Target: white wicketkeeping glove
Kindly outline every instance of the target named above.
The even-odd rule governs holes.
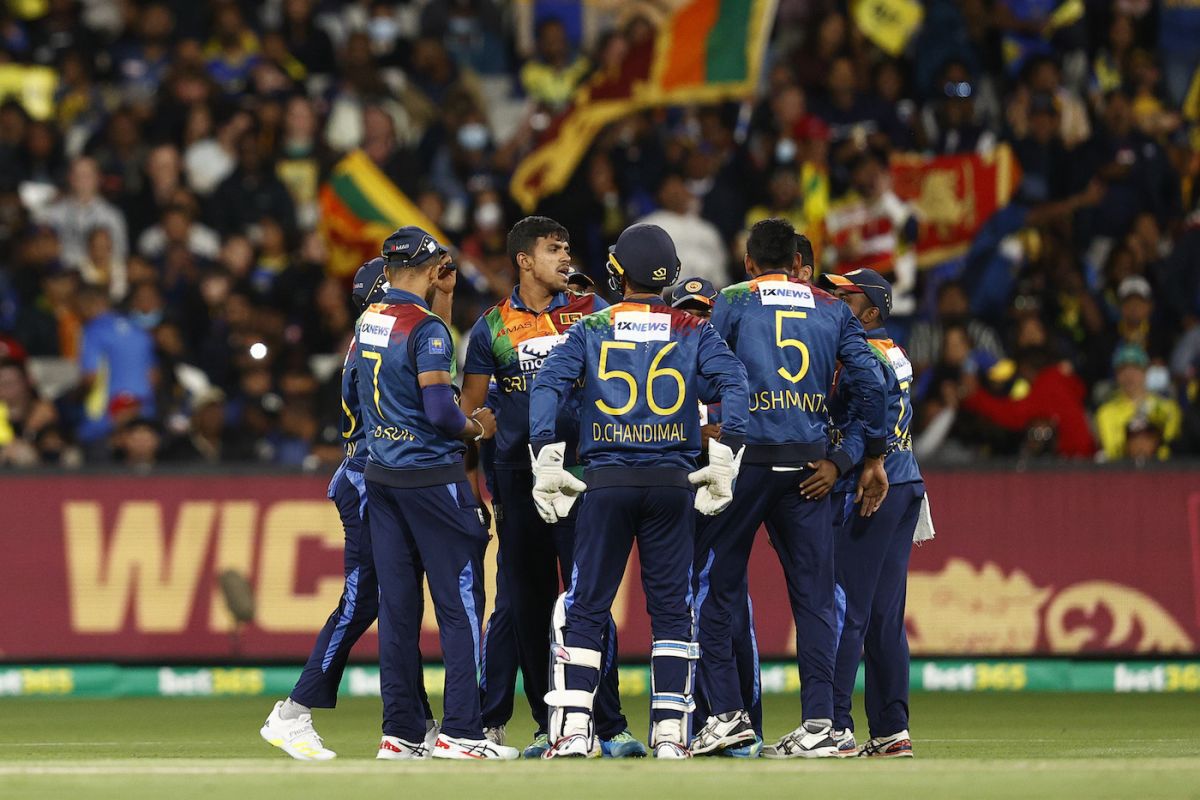
[[[567,516],[578,495],[587,489],[586,484],[567,471],[563,466],[565,458],[565,442],[559,442],[543,447],[535,458],[531,446],[530,451],[535,481],[532,494],[539,515],[548,523],[552,524]]]
[[[697,487],[695,507],[700,513],[710,516],[718,515],[731,503],[733,496],[733,485],[739,471],[744,448],[740,449],[736,456],[728,446],[710,438],[708,445],[708,466],[692,473],[688,476],[691,483]]]

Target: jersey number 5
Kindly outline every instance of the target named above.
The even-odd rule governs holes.
[[[800,351],[800,368],[794,374],[782,366],[777,369],[779,375],[790,382],[799,383],[807,374],[810,367],[810,356],[809,351],[805,343],[798,339],[784,337],[783,332],[784,319],[807,319],[807,313],[802,311],[795,311],[777,310],[775,318],[775,334],[776,344],[779,349],[794,348]]]
[[[676,346],[676,342],[669,342],[658,351],[651,363],[646,378],[647,402],[652,412],[660,416],[670,416],[681,408],[685,400],[686,386],[683,376],[679,371],[672,368],[660,368],[660,364],[665,355]],[[629,389],[629,400],[616,409],[599,399],[595,401],[596,406],[601,412],[613,416],[622,416],[634,408],[639,397],[638,382],[630,372],[608,368],[609,353],[613,350],[636,350],[638,343],[630,342],[605,341],[601,343],[598,376],[602,381],[617,380],[625,382]],[[658,403],[654,390],[654,381],[658,378],[672,378],[677,386],[677,396],[675,401],[670,407],[664,407]]]

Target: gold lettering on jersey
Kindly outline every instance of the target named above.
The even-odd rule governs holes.
[[[789,390],[762,390],[751,394],[749,408],[750,413],[790,409],[798,409],[811,413],[826,413],[826,399],[824,393],[802,393]]]
[[[594,441],[621,443],[645,443],[649,444],[686,441],[686,435],[682,421],[675,423],[651,423],[641,424],[593,423],[592,437]]]
[[[390,441],[416,441],[415,435],[408,430],[397,426],[384,426],[376,425],[372,433],[375,439],[386,439]]]

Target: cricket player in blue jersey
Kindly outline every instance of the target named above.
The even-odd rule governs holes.
[[[413,667],[412,654],[418,646],[421,623],[421,570],[425,573],[436,612],[445,671],[444,712],[441,731],[432,748],[432,757],[465,760],[517,758],[516,749],[494,744],[483,736],[478,681],[481,652],[481,617],[484,607],[482,559],[488,536],[482,515],[466,477],[463,459],[466,440],[478,441],[495,434],[492,412],[483,407],[466,416],[459,408],[450,382],[455,350],[447,325],[429,309],[429,299],[442,272],[449,267],[449,256],[431,235],[409,225],[396,231],[384,244],[385,273],[389,286],[381,303],[370,305],[355,325],[358,388],[369,455],[365,469],[372,546],[380,590],[379,629],[381,670],[397,680],[383,682],[384,734],[412,759],[431,755],[424,743],[425,720],[420,700],[421,673]]]
[[[827,397],[839,361],[861,429],[870,458],[863,472],[864,512],[870,513],[887,489],[881,461],[884,450],[884,395],[862,327],[845,304],[791,275],[796,263],[796,233],[785,219],[767,219],[754,224],[747,245],[746,268],[752,280],[725,289],[717,298],[711,321],[746,368],[750,390],[749,416],[741,477],[730,508],[707,524],[696,552],[698,595],[704,595],[699,614],[700,674],[712,715],[690,744],[694,754],[708,754],[754,742],[755,733],[744,706],[731,647],[732,612],[745,602],[743,582],[757,528],[764,522],[782,566],[797,631],[797,657],[802,686],[802,725],[762,753],[776,757],[821,757],[837,755],[832,733],[832,678],[837,641],[832,514],[828,493],[837,475],[853,467],[827,459]]]
[[[554,646],[547,704],[551,705],[549,758],[599,755],[592,705],[601,675],[603,637],[633,543],[637,542],[653,640],[651,651],[651,747],[656,758],[686,759],[694,661],[698,655],[693,636],[690,572],[694,542],[694,513],[719,514],[731,500],[746,422],[747,394],[744,369],[710,324],[664,303],[660,291],[676,281],[680,266],[671,237],[659,226],[640,224],[624,230],[610,254],[608,265],[614,288],[624,294],[622,302],[582,318],[546,359],[530,391],[530,440],[534,463],[534,500],[547,523],[568,516],[577,496],[585,491],[579,512],[571,584],[555,608],[564,621],[563,642]],[[700,447],[698,388],[705,381],[724,406],[723,442],[709,442],[709,466],[696,470]],[[582,381],[578,426],[582,481],[567,471],[564,432],[557,423],[560,408],[578,381]]]
[[[501,573],[498,579],[515,628],[524,689],[537,727],[534,740],[523,752],[525,758],[541,757],[550,746],[547,735],[548,711],[544,698],[548,685],[551,638],[561,639],[561,619],[547,637],[561,581],[569,582],[575,536],[574,514],[549,524],[540,517],[533,502],[534,479],[529,460],[529,389],[545,359],[564,338],[567,330],[580,319],[608,306],[602,298],[571,291],[567,282],[571,272],[569,235],[564,227],[548,217],[532,216],[520,220],[508,233],[508,253],[520,280],[510,296],[486,311],[471,330],[467,353],[461,407],[467,411],[493,402],[497,423],[492,471]],[[596,706],[597,731],[604,756],[646,756],[646,748],[632,736],[621,713],[615,664],[616,628],[610,621],[606,635],[606,666]],[[565,398],[559,409],[557,429],[566,444],[566,467],[575,468],[578,418],[576,398]],[[489,719],[488,737],[503,744],[504,726]],[[494,378],[496,393],[489,398],[488,387]],[[496,686],[502,694],[508,686]]]
[[[745,609],[736,609],[732,619],[732,644],[744,705],[748,712],[757,737],[753,743],[721,750],[720,755],[734,757],[757,757],[762,745],[762,712],[759,656],[753,622],[753,604],[748,591],[748,581],[743,580],[743,589],[746,599]],[[718,292],[709,280],[697,277],[682,279],[664,298],[673,307],[705,320],[710,320]],[[708,439],[720,439],[721,407],[719,403],[705,403],[704,398],[710,392],[702,389],[700,406],[702,453],[706,450]],[[694,696],[697,718],[707,720],[709,707],[702,690],[703,684],[697,680]],[[697,541],[702,539],[708,516],[697,513],[696,520]],[[697,612],[702,604],[704,595],[695,594]],[[693,575],[693,591],[699,591]]]
[[[357,384],[357,358],[352,345],[343,366],[341,392],[345,457],[329,484],[328,497],[334,501],[343,525],[345,540],[343,560],[345,583],[338,605],[318,634],[315,645],[290,696],[276,704],[260,731],[263,738],[298,760],[329,760],[337,755],[324,746],[312,723],[311,709],[335,707],[337,692],[352,648],[378,616],[378,588],[367,520],[366,488],[363,473],[367,457]],[[382,300],[386,285],[383,258],[376,258],[362,265],[354,277],[352,300],[358,312]],[[454,278],[452,274],[440,279],[432,309],[445,319],[449,317]],[[427,729],[426,744],[431,747],[438,733],[422,684],[420,688]],[[389,759],[399,753],[384,736],[376,758]],[[420,652],[412,653],[420,670]]]
[[[873,757],[911,757],[913,753],[908,720],[909,677],[909,652],[904,620],[908,563],[919,520],[929,515],[923,479],[914,455],[909,429],[914,415],[910,392],[914,371],[903,348],[891,340],[884,326],[891,312],[891,284],[872,269],[859,269],[843,275],[827,275],[823,280],[845,302],[866,330],[868,342],[887,390],[887,452],[885,464],[890,492],[876,513],[868,518],[853,513],[852,504],[857,469],[844,475],[833,488],[833,502],[836,530],[836,580],[845,597],[845,609],[834,673],[834,734],[840,754]],[[830,411],[848,461],[860,464],[862,437],[845,434],[862,423],[851,417],[845,392],[839,383],[830,400]],[[866,655],[866,707],[871,739],[860,748],[856,746],[850,705],[857,669]]]

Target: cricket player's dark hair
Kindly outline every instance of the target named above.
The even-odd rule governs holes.
[[[805,234],[796,233],[796,248],[801,258],[801,265],[815,268],[814,250],[811,242]]]
[[[523,253],[531,256],[539,238],[548,238],[567,243],[570,241],[569,234],[565,227],[553,219],[543,216],[527,216],[515,224],[509,232],[507,238],[507,252],[513,267],[518,267],[517,260],[518,254]]]
[[[760,269],[781,270],[790,270],[797,252],[796,233],[791,223],[781,218],[768,218],[757,222],[751,229],[747,245],[747,254]]]

